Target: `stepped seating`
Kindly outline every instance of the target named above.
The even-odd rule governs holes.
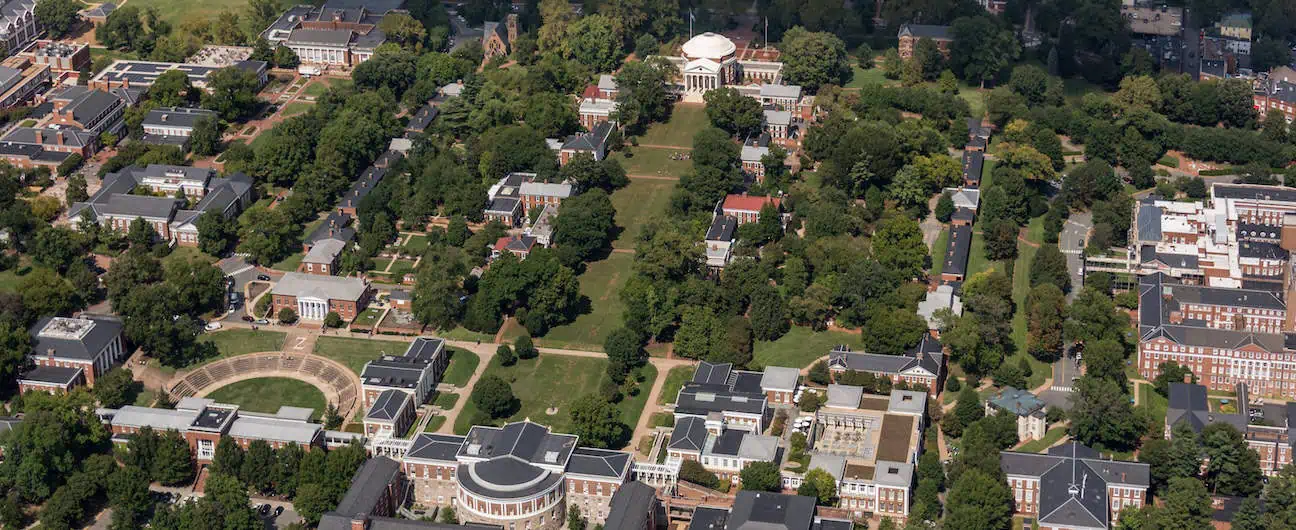
[[[229,364],[222,362],[217,362],[207,366],[206,369],[211,375],[213,379],[224,379],[234,374],[233,370]]]
[[[311,358],[305,360],[300,371],[311,374],[318,374],[324,369],[324,363],[317,359]]]
[[[281,360],[280,364],[281,370],[298,370],[302,363],[302,359],[299,357],[293,357],[291,358],[286,358]]]
[[[252,370],[254,366],[254,360],[246,357],[240,357],[229,361],[234,371],[239,372],[247,372]]]
[[[257,358],[256,357],[254,365],[256,370],[277,370],[279,367],[279,356],[261,356]]]

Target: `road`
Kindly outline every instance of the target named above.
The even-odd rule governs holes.
[[[246,298],[246,287],[249,282],[257,281],[257,276],[265,274],[270,277],[272,282],[277,281],[284,276],[283,272],[266,269],[258,268],[248,263],[242,258],[236,256],[221,260],[217,265],[226,276],[234,279],[233,291],[245,296],[240,306],[237,310],[229,312],[220,319],[225,325],[241,323],[241,318],[244,314],[242,308],[253,301]]]
[[[465,45],[472,40],[480,40],[483,34],[483,28],[472,28],[467,24],[465,20],[459,17],[455,10],[452,9],[448,11],[453,33],[454,43],[450,50],[453,51]]]
[[[1072,289],[1068,296],[1069,301],[1073,300],[1075,295],[1083,288],[1083,252],[1092,224],[1092,214],[1088,212],[1078,212],[1073,214],[1066,221],[1062,231],[1059,235],[1059,247],[1066,258],[1071,276]]]

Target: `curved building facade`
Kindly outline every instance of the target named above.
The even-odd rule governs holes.
[[[511,455],[506,455],[479,462],[459,465],[456,474],[459,486],[456,500],[459,516],[467,520],[500,525],[505,528],[526,529],[556,529],[562,526],[566,512],[562,473],[549,470]]]

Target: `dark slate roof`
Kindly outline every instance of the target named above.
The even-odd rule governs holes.
[[[502,427],[476,426],[472,427],[458,456],[462,457],[491,459],[496,457],[509,456],[531,463],[564,467],[576,446],[577,436],[551,433],[547,427],[528,421],[510,423]]]
[[[362,384],[398,388],[414,388],[427,368],[436,363],[438,357],[445,354],[444,341],[438,338],[419,337],[410,343],[404,353],[397,355],[387,354],[365,364],[361,373]]]
[[[950,26],[937,25],[903,24],[900,28],[898,36],[902,36],[909,35],[916,38],[928,38],[936,40],[952,40],[952,36],[950,33]]]
[[[113,94],[98,90],[88,90],[65,107],[64,111],[71,111],[74,119],[82,123],[86,123],[100,116],[110,108],[121,103],[121,98]]]
[[[309,234],[305,240],[306,245],[312,245],[317,242],[326,239],[338,239],[345,242],[353,240],[355,236],[355,229],[349,226],[352,216],[334,210],[330,212],[323,222],[319,225]]]
[[[349,29],[327,30],[301,29],[294,29],[286,41],[290,44],[321,45],[335,47],[346,47],[350,42],[353,35],[353,31]]]
[[[1289,252],[1276,243],[1257,241],[1238,241],[1239,256],[1243,258],[1252,258],[1268,260],[1279,260],[1284,261],[1289,258]]]
[[[612,122],[602,122],[597,125],[588,133],[569,136],[562,148],[566,150],[591,151],[597,151],[602,149],[613,128]]]
[[[410,458],[452,462],[456,462],[456,456],[465,439],[465,436],[425,433],[420,433],[415,438],[410,448],[406,454],[406,458]]]
[[[984,162],[984,153],[980,151],[970,150],[965,150],[963,156],[963,177],[967,182],[977,183],[981,180]]]
[[[705,361],[701,361],[695,370],[695,373],[691,381],[694,383],[705,384],[727,384],[732,370],[732,363],[712,363]]]
[[[712,223],[707,232],[706,237],[706,241],[732,241],[736,232],[737,222],[735,217],[723,215],[719,215],[714,218]]]
[[[847,520],[825,519],[819,519],[812,525],[812,530],[852,530],[854,527],[852,521]]]
[[[461,487],[476,495],[502,500],[529,497],[552,487],[564,478],[561,473],[555,473],[514,457],[507,456],[469,464],[460,464],[457,468],[456,475]]]
[[[397,390],[387,390],[380,393],[378,397],[366,415],[366,420],[389,421],[395,420],[406,406],[407,401],[411,399],[408,393]]]
[[[38,366],[21,375],[19,379],[22,381],[29,381],[55,385],[68,386],[72,384],[80,375],[84,371],[80,368],[57,367],[47,366]]]
[[[696,509],[695,510],[687,530],[725,530],[729,515],[729,510],[720,508],[708,507],[703,506]]]
[[[364,170],[343,197],[341,207],[358,208],[360,201],[371,192],[381,181],[385,176],[389,169],[371,166]]]
[[[639,529],[644,528],[657,503],[655,489],[639,481],[631,481],[618,488],[612,497],[608,513],[603,526],[609,529]]]
[[[91,315],[84,315],[74,319],[59,317],[44,317],[29,329],[33,342],[33,355],[44,356],[52,349],[56,357],[81,360],[91,360],[110,343],[122,334],[123,323],[114,317]],[[66,329],[69,324],[76,325],[82,320],[89,320],[94,323],[83,334],[74,333]]]
[[[1248,223],[1238,222],[1236,230],[1236,234],[1239,240],[1252,240],[1256,239],[1276,241],[1280,239],[1280,235],[1279,228],[1275,226],[1255,223]]]
[[[722,385],[704,385],[693,383],[687,383],[681,390],[677,400],[676,409],[676,414],[695,415],[705,415],[711,412],[728,412],[752,414],[762,414],[766,406],[766,397],[762,394],[748,394],[733,392],[729,387]]]
[[[726,530],[810,530],[815,512],[815,499],[805,496],[743,490],[738,492],[726,526]]]
[[[1107,527],[1108,519],[1107,483],[1116,483],[1147,487],[1150,483],[1148,464],[1144,463],[1103,460],[1097,451],[1074,442],[1051,448],[1046,455],[1005,451],[1001,452],[1001,469],[1007,474],[1039,478],[1039,522],[1059,526]]]
[[[685,416],[677,419],[667,448],[682,451],[698,452],[703,449],[708,433],[705,427],[705,420],[699,417]]]
[[[1269,352],[1279,352],[1285,350],[1285,340],[1283,335],[1209,328],[1202,321],[1186,320],[1179,324],[1171,323],[1170,314],[1178,309],[1179,303],[1174,296],[1167,300],[1163,296],[1168,293],[1178,293],[1183,286],[1160,272],[1140,277],[1139,314],[1140,340],[1145,341],[1162,338],[1184,345],[1234,349],[1248,345],[1255,345]],[[1271,296],[1269,291],[1251,291],[1263,293],[1267,296]]]
[[[946,249],[943,254],[944,263],[942,269],[942,274],[952,274],[965,275],[970,255],[970,250],[973,231],[971,225],[960,225],[951,227]]]
[[[1196,304],[1222,306],[1245,307],[1260,309],[1285,309],[1286,305],[1283,301],[1280,294],[1273,291],[1218,288],[1194,285],[1177,284],[1170,287],[1171,295],[1179,304]]]
[[[1153,204],[1141,204],[1137,211],[1137,232],[1139,240],[1151,242],[1158,242],[1162,240],[1161,220],[1162,210]]]
[[[1202,385],[1171,382],[1169,388],[1169,403],[1166,416],[1166,423],[1173,426],[1181,422],[1187,423],[1194,431],[1199,433],[1208,425],[1212,423],[1227,423],[1244,432],[1249,422],[1245,414],[1227,414],[1209,411],[1206,388]]]
[[[1212,187],[1212,197],[1217,198],[1242,199],[1261,200],[1283,202],[1296,202],[1296,188],[1289,188],[1278,186],[1250,185],[1242,184],[1214,183]]]
[[[431,124],[437,115],[438,111],[437,107],[430,105],[425,105],[412,115],[409,122],[406,126],[406,130],[421,132],[425,131]]]
[[[629,453],[609,450],[585,447],[577,447],[572,453],[566,469],[568,473],[618,479],[626,476],[632,463],[632,459]]]
[[[343,514],[369,514],[384,495],[388,485],[395,481],[400,473],[400,464],[394,460],[381,456],[367,459],[354,476],[350,486],[343,498],[338,504],[336,511]]]
[[[152,126],[179,127],[193,128],[200,119],[207,117],[216,118],[217,113],[209,110],[197,108],[161,107],[149,111],[143,122],[144,127]]]
[[[975,218],[975,213],[972,209],[959,207],[961,208],[956,208],[955,212],[952,214],[951,219],[972,222]]]

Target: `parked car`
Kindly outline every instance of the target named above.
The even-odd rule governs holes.
[[[271,506],[267,503],[262,505],[259,510],[260,515],[265,516],[269,514],[271,510]]]
[[[255,321],[256,320],[252,317],[247,315],[245,315],[241,317],[242,321],[251,323]]]
[[[222,323],[213,321],[206,324],[204,327],[205,330],[210,331],[218,330],[222,328]]]
[[[271,279],[268,275],[264,274],[260,274],[257,276],[257,280],[264,281],[270,281]]]
[[[264,319],[259,319],[255,321],[256,324],[261,325],[269,325],[270,321],[266,319],[262,318]]]
[[[276,506],[274,510],[274,516],[278,517],[282,514],[284,510],[284,506]]]

